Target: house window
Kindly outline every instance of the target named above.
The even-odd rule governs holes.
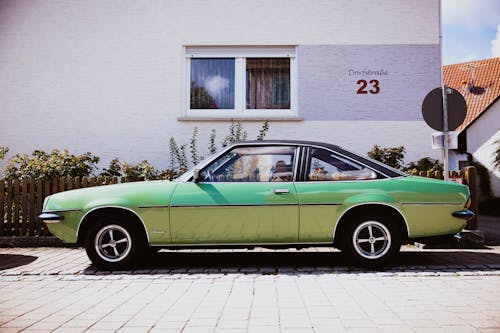
[[[248,58],[246,61],[246,75],[247,79],[246,100],[246,109],[290,109],[290,58]]]
[[[190,118],[255,119],[296,118],[296,80],[295,47],[186,47],[186,88],[185,117]]]
[[[234,59],[191,59],[191,82],[190,99],[191,109],[234,109]]]

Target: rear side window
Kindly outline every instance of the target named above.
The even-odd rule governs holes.
[[[338,156],[327,150],[316,148],[312,148],[309,167],[307,174],[307,181],[330,181],[361,180],[376,179],[377,175],[375,172],[351,160]]]

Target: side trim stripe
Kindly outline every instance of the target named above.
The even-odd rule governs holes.
[[[137,208],[167,208],[171,206],[168,205],[145,205],[141,206],[137,206]]]
[[[401,205],[444,205],[457,206],[457,205],[461,206],[463,204],[459,202],[401,202]]]
[[[187,206],[179,205],[172,205],[171,208],[218,208],[239,207],[267,207],[288,206],[296,206],[299,204],[295,203],[285,203],[283,204],[239,204],[229,205],[231,204],[225,205],[210,204],[204,205],[191,205]]]
[[[56,213],[73,212],[78,212],[82,210],[80,209],[65,209],[61,210],[46,210],[41,213]]]

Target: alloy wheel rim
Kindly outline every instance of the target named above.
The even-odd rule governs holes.
[[[126,229],[119,225],[107,225],[100,229],[96,235],[95,240],[95,249],[100,258],[108,262],[118,262],[127,257],[131,249],[132,241],[130,235]]]
[[[354,231],[352,240],[355,250],[361,257],[372,260],[378,259],[384,256],[389,250],[392,242],[390,233],[387,227],[383,223],[376,221],[367,221],[360,224]]]

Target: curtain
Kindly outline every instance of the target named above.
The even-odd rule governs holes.
[[[246,96],[246,109],[290,109],[290,58],[246,58],[246,79],[247,83]]]

